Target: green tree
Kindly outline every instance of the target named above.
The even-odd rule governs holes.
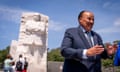
[[[57,49],[51,49],[53,50],[49,51],[47,57],[48,61],[60,61],[60,62],[64,60],[65,59],[61,56],[60,52],[60,48],[55,48]]]
[[[10,46],[6,47],[5,49],[1,50],[0,51],[0,63],[2,63],[5,59],[7,55],[8,53],[9,55],[9,52]]]
[[[0,51],[0,69],[4,68],[3,67],[3,63],[6,58],[7,54],[9,54],[9,52],[10,46],[6,47],[5,49],[1,50]]]
[[[113,43],[118,44],[120,41],[120,40],[117,40],[113,41]]]

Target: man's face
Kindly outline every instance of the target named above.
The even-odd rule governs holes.
[[[87,31],[91,31],[92,28],[94,23],[94,17],[93,13],[89,12],[84,12],[80,18],[79,21],[81,26]]]

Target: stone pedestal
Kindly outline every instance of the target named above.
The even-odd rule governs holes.
[[[34,13],[23,13],[21,18],[21,22],[20,29],[19,37],[18,41],[14,40],[13,40],[11,44],[10,53],[16,62],[18,59],[19,54],[21,54],[24,56],[22,57],[27,57],[27,60],[29,64],[28,68],[28,72],[46,72],[47,70],[47,48],[48,44],[47,46],[48,36],[47,38],[48,34],[48,16],[42,15],[44,14]]]

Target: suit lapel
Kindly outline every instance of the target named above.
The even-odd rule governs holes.
[[[97,37],[93,31],[91,31],[92,33],[94,44],[94,45],[98,44]]]
[[[84,33],[80,27],[79,25],[78,29],[78,33],[81,40],[83,41],[85,48],[90,48],[90,46],[84,34]]]

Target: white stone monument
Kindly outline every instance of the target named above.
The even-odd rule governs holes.
[[[48,16],[42,15],[44,14],[34,13],[23,13],[22,15],[20,29],[19,37],[18,41],[14,40],[13,40],[11,44],[10,53],[16,62],[18,60],[19,56],[19,54],[22,54],[24,58],[25,57],[26,57],[29,64],[28,68],[28,72],[47,72],[47,48],[48,44],[47,46],[48,36],[47,38],[48,34]]]

